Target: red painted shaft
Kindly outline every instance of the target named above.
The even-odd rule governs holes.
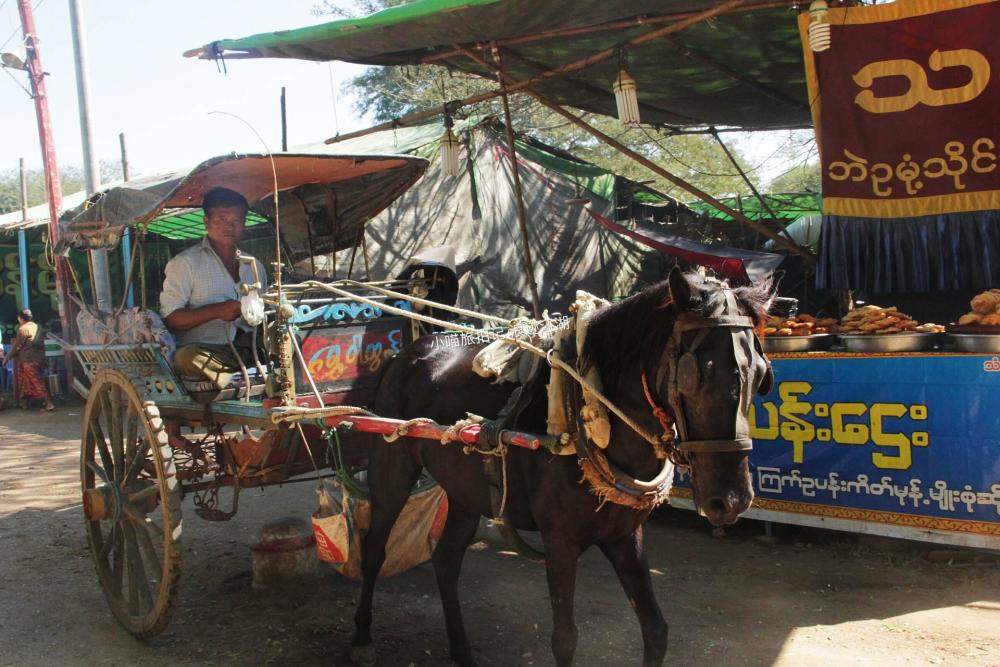
[[[402,420],[377,417],[355,416],[324,417],[323,423],[329,427],[334,427],[342,423],[352,423],[358,431],[392,436],[407,421]],[[501,440],[504,444],[533,450],[538,449],[545,440],[554,440],[553,436],[541,436],[517,431],[505,430],[501,432]],[[405,436],[439,441],[450,427],[433,422],[420,422],[407,425]],[[474,424],[460,429],[457,434],[460,442],[470,445],[478,444],[480,425]]]

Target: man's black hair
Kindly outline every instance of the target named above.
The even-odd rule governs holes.
[[[245,213],[249,208],[248,203],[244,196],[237,192],[227,188],[221,187],[217,187],[208,191],[203,197],[202,208],[206,212],[213,208],[224,207],[242,207]]]

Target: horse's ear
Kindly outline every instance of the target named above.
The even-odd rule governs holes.
[[[671,301],[681,310],[684,310],[690,302],[693,288],[684,276],[680,268],[675,266],[671,271],[668,277],[668,284]]]

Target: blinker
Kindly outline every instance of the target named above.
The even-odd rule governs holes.
[[[698,362],[696,355],[692,352],[686,352],[680,358],[677,363],[677,382],[680,393],[687,395],[693,395],[697,393],[700,382],[700,374]]]

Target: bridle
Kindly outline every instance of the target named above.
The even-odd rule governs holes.
[[[689,453],[711,452],[750,451],[752,447],[747,418],[752,392],[747,376],[753,356],[752,345],[761,350],[754,328],[755,324],[752,318],[741,314],[736,296],[732,289],[724,289],[725,301],[714,315],[706,317],[695,317],[685,313],[675,322],[671,336],[659,361],[655,386],[666,391],[669,410],[658,405],[649,389],[649,384],[644,368],[641,372],[645,397],[666,435],[675,427],[676,435],[667,446],[668,457],[676,464],[689,465]],[[696,352],[712,330],[726,327],[730,332],[736,364],[741,376],[740,395],[733,438],[709,440],[691,440],[682,401],[685,396],[692,397],[698,393],[701,382],[699,366]],[[683,341],[685,332],[696,332],[691,343],[685,348]]]
[[[669,411],[658,405],[650,392],[646,372],[641,371],[644,394],[663,431],[660,440],[665,446],[662,451],[665,459],[658,474],[650,481],[637,480],[620,470],[589,442],[582,419],[577,391],[570,391],[573,412],[577,415],[577,432],[576,445],[578,461],[593,492],[603,499],[640,510],[650,509],[667,500],[674,465],[690,465],[689,454],[693,452],[715,452],[749,451],[752,447],[747,416],[753,390],[747,381],[753,354],[752,345],[763,353],[754,330],[753,318],[741,314],[735,293],[727,287],[724,302],[712,316],[700,317],[682,314],[674,324],[672,333],[659,362],[655,387],[666,388]],[[718,440],[690,440],[682,402],[684,396],[696,396],[700,385],[700,374],[696,351],[713,329],[729,328],[737,367],[741,375],[740,404],[737,410],[734,438]],[[696,331],[693,341],[685,348],[683,340],[684,333]]]

